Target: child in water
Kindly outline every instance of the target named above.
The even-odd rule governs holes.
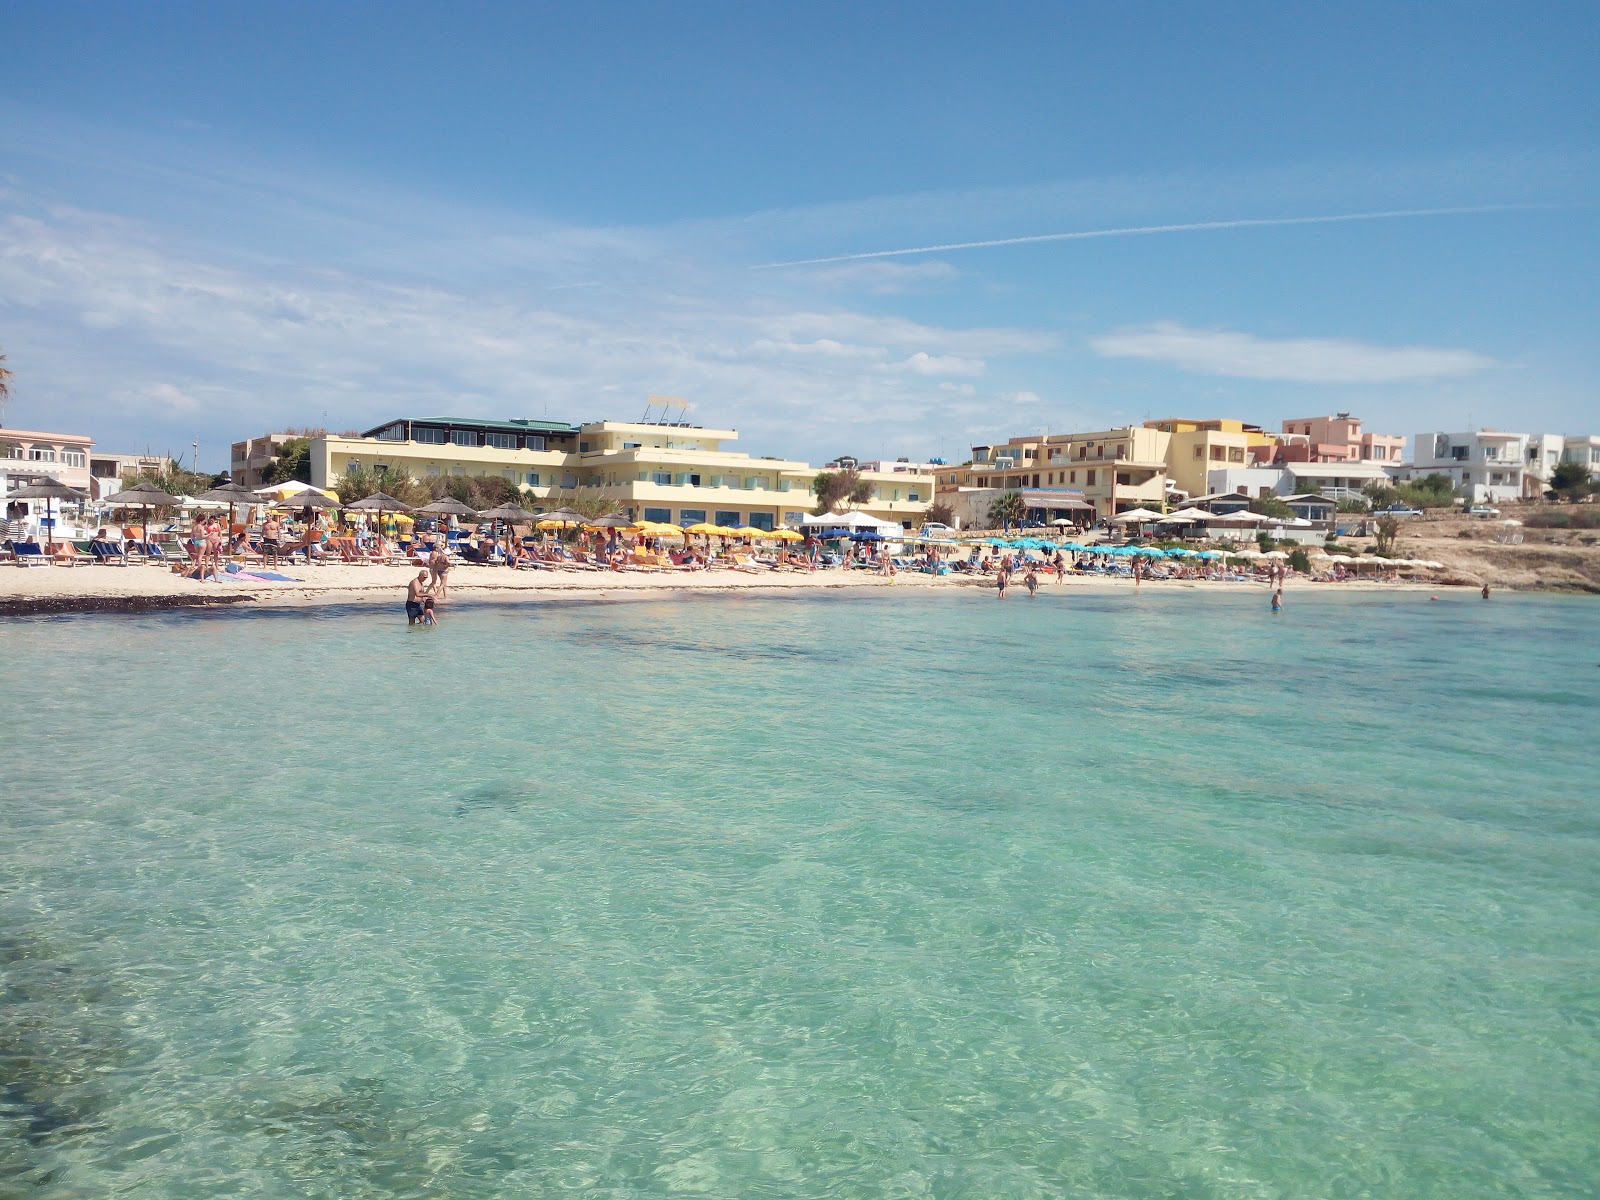
[[[424,600],[421,622],[424,626],[434,626],[437,622],[435,606],[433,598],[430,597]]]

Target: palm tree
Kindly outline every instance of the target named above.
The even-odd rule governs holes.
[[[6,355],[0,353],[0,420],[3,420],[7,404],[10,398],[11,381],[14,373],[4,365],[6,361]]]
[[[1004,532],[1009,533],[1010,524],[1014,522],[1020,525],[1026,513],[1026,506],[1020,493],[1015,491],[1008,491],[997,497],[990,507],[989,516],[991,527],[996,524],[1002,525]]]

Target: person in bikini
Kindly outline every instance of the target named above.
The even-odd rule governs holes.
[[[444,546],[444,534],[442,529],[428,562],[430,577],[429,583],[431,589],[436,590],[439,599],[447,598],[448,593],[446,577],[450,569],[450,562]]]

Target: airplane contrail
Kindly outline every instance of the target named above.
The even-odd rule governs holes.
[[[1552,208],[1558,206],[1541,204],[1512,204],[1383,211],[1294,217],[1250,218],[1064,232],[854,253],[807,259],[760,264],[750,269],[762,270],[846,262],[974,249],[1100,238],[1182,232],[1289,226],[1455,215],[1499,213]]]

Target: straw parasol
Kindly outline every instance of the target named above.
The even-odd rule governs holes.
[[[508,525],[508,538],[510,525],[515,522],[521,522],[525,523],[534,519],[535,514],[531,513],[512,503],[507,503],[481,512],[477,515],[481,518],[488,518],[492,523],[491,534],[495,534],[498,521],[505,520]]]
[[[145,510],[143,530],[145,545],[149,544],[150,537],[149,530],[150,511],[155,507],[175,506],[178,502],[178,498],[167,493],[153,483],[144,482],[104,498],[103,503],[115,507],[128,507],[139,506]]]
[[[262,498],[254,492],[236,483],[230,482],[202,494],[197,499],[203,501],[228,504],[229,535],[232,535],[234,508],[240,505],[252,506],[263,503]]]
[[[47,503],[46,525],[48,546],[53,549],[55,544],[53,538],[55,524],[53,514],[53,501],[58,500],[75,500],[81,502],[88,499],[87,494],[53,479],[48,479],[28,485],[9,494],[6,499],[45,499]]]
[[[274,506],[280,508],[299,508],[310,507],[316,509],[332,509],[341,506],[336,497],[330,498],[329,494],[320,489],[308,487],[301,491],[277,501]]]
[[[379,491],[345,507],[345,511],[376,512],[379,535],[383,535],[383,514],[388,513],[402,514],[413,511],[412,507],[397,499]]]
[[[412,511],[426,515],[438,516],[442,515],[469,516],[476,515],[476,510],[452,497],[446,497]]]

